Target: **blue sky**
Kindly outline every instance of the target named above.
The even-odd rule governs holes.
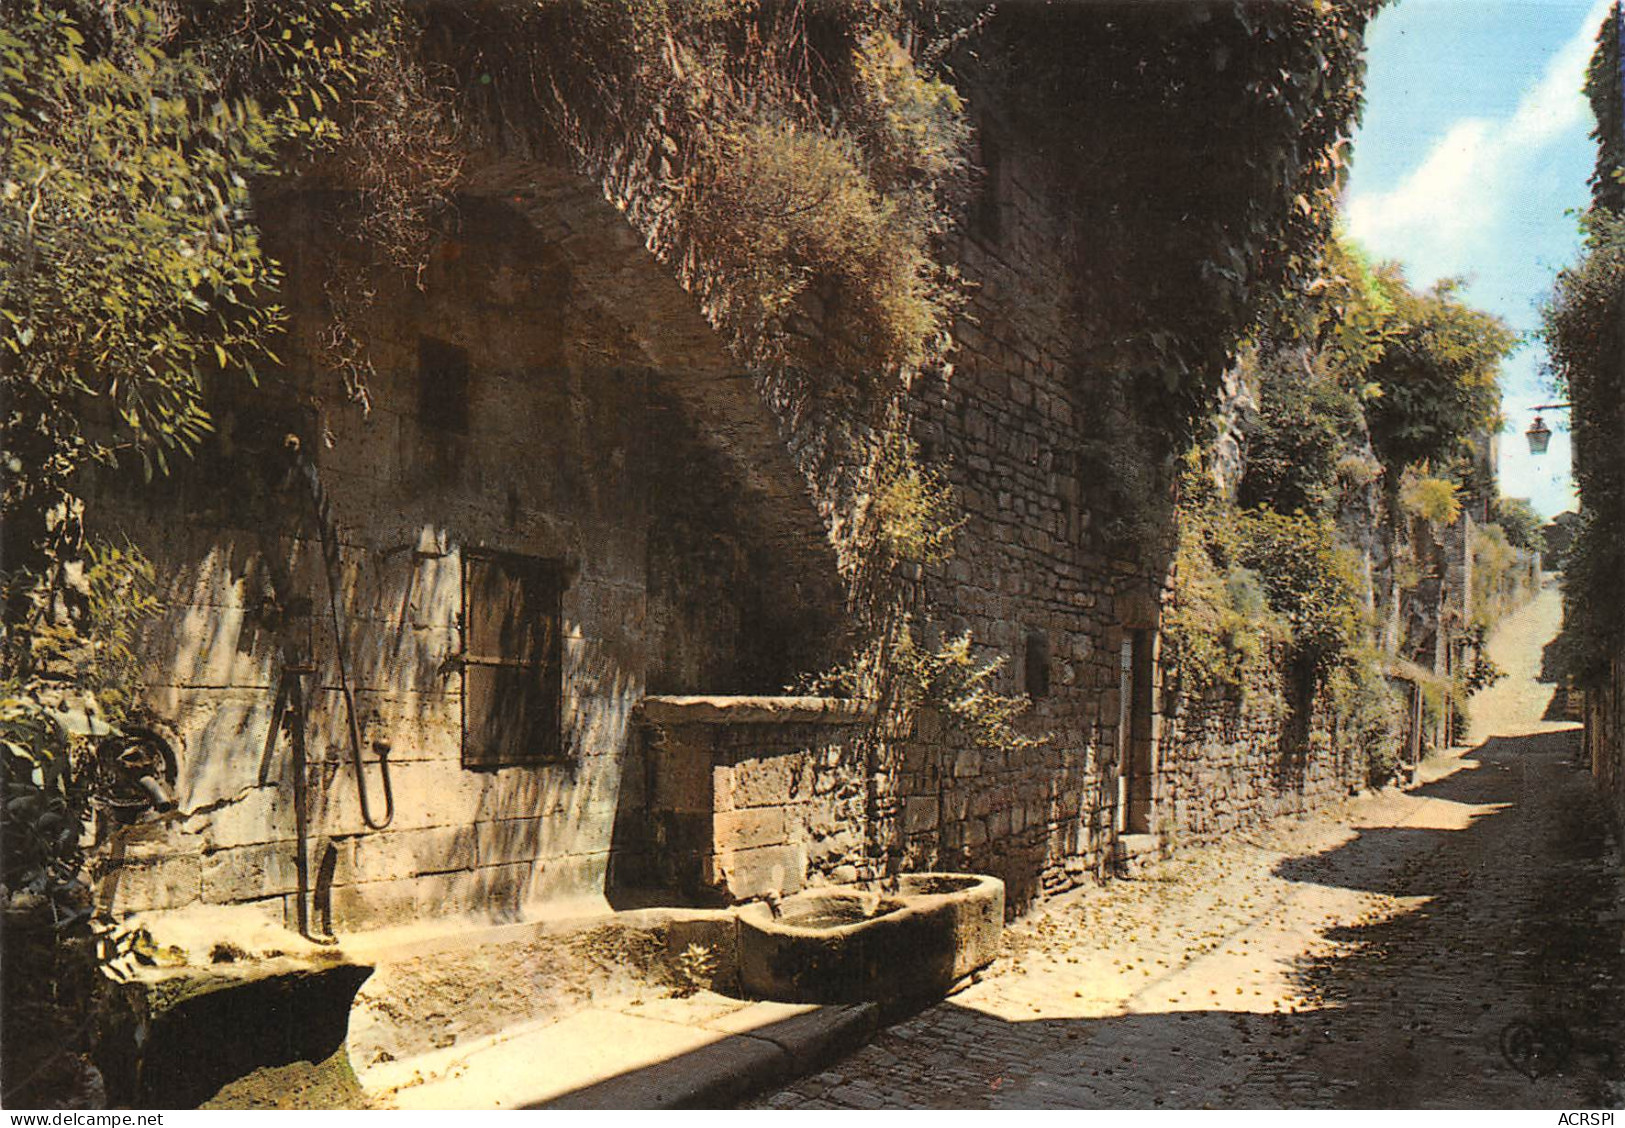
[[[1574,212],[1586,205],[1594,150],[1588,135],[1595,124],[1579,88],[1609,0],[1399,0],[1378,14],[1369,31],[1366,111],[1356,141],[1345,209],[1349,233],[1376,258],[1401,260],[1413,285],[1424,286],[1445,275],[1467,278],[1466,300],[1505,318],[1518,332],[1533,333],[1557,269],[1575,257],[1580,243]],[[1500,476],[1503,495],[1529,497],[1545,516],[1574,506],[1564,412],[1546,414],[1556,430],[1549,454],[1533,459],[1521,434],[1533,420],[1532,405],[1551,401],[1540,343],[1533,340],[1507,363],[1503,376],[1503,402],[1508,424],[1500,445]]]

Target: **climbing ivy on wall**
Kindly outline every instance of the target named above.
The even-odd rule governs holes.
[[[1575,482],[1582,503],[1576,531],[1564,564],[1565,630],[1559,641],[1565,671],[1582,685],[1600,682],[1625,652],[1625,605],[1617,596],[1625,573],[1625,459],[1620,440],[1625,423],[1625,257],[1625,76],[1621,76],[1622,7],[1616,3],[1605,19],[1588,70],[1585,90],[1596,118],[1597,164],[1592,178],[1593,204],[1583,221],[1586,245],[1579,261],[1561,272],[1543,314],[1543,331],[1559,393],[1571,401]]]
[[[1564,583],[1566,610],[1565,650],[1568,672],[1583,683],[1602,677],[1608,661],[1625,651],[1625,608],[1618,597],[1620,579],[1625,576],[1625,503],[1625,461],[1619,440],[1625,396],[1625,298],[1625,217],[1598,207],[1587,217],[1587,244],[1580,262],[1562,271],[1544,315],[1544,333],[1559,389],[1573,404],[1571,419],[1575,444],[1574,473],[1581,502],[1580,524],[1566,557]]]
[[[1594,208],[1616,214],[1625,213],[1625,75],[1621,71],[1621,38],[1625,31],[1625,13],[1619,3],[1615,3],[1605,18],[1599,32],[1598,43],[1587,69],[1585,90],[1597,124],[1592,136],[1597,145],[1597,159],[1591,178]]]
[[[1169,449],[1181,449],[1210,408],[1220,378],[1249,325],[1280,295],[1298,296],[1312,280],[1332,223],[1362,93],[1364,28],[1379,2],[1223,2],[1165,5],[1114,2],[1013,9],[1012,32],[997,57],[1018,113],[1017,128],[1043,139],[1058,119],[1068,121],[1068,142],[1046,145],[1055,181],[1069,193],[1079,277],[1075,306],[1089,344],[1079,361],[1091,370],[1121,373],[1135,385],[1134,401],[1168,433]]]

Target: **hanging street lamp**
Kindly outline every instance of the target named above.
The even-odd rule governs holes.
[[[1541,455],[1547,452],[1552,432],[1541,417],[1537,415],[1533,423],[1527,431],[1526,435],[1532,455]]]
[[[1571,403],[1555,403],[1553,404],[1537,405],[1534,409],[1537,413],[1533,423],[1525,433],[1532,455],[1542,455],[1547,452],[1551,437],[1553,432],[1538,413],[1547,410],[1570,409]]]

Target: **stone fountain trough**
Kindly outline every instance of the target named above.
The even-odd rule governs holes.
[[[756,903],[737,910],[740,984],[748,995],[787,1002],[842,1003],[942,996],[957,980],[993,961],[1004,921],[1004,884],[997,878],[976,874],[920,873],[900,876],[894,890],[860,886],[813,890],[784,899],[777,907]]]

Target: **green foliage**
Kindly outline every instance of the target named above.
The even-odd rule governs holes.
[[[967,178],[968,125],[958,92],[921,54],[928,40],[901,6],[877,2],[801,5],[643,0],[631,4],[556,0],[526,7],[433,5],[424,15],[429,34],[474,48],[449,60],[458,77],[460,113],[474,130],[532,129],[539,145],[564,148],[580,168],[607,181],[654,252],[673,266],[742,359],[761,370],[795,369],[836,393],[893,391],[909,370],[937,358],[959,301],[959,282],[938,260],[936,240],[948,227]]]
[[[1545,552],[1544,521],[1527,499],[1499,497],[1493,505],[1494,523],[1502,529],[1508,542],[1516,548],[1538,553]]]
[[[1365,642],[1365,624],[1356,564],[1329,517],[1282,513],[1266,508],[1238,509],[1203,486],[1199,465],[1187,464],[1173,605],[1164,617],[1164,630],[1176,666],[1199,686],[1241,690],[1273,656],[1274,645],[1282,644],[1320,676],[1349,662]]]
[[[1367,383],[1371,369],[1381,358],[1394,324],[1394,305],[1375,270],[1359,247],[1341,233],[1328,240],[1323,250],[1318,277],[1307,286],[1303,306],[1275,311],[1275,321],[1292,324],[1293,314],[1298,313],[1297,334],[1310,340],[1324,357],[1325,368],[1336,374],[1343,387],[1363,402],[1380,391]]]
[[[91,1008],[107,981],[98,973],[91,919],[94,899],[84,875],[83,829],[89,816],[89,794],[78,766],[84,741],[70,739],[49,709],[6,688],[0,690],[0,797],[5,813],[0,822],[0,904],[5,914],[5,994],[0,1016],[6,1053],[0,1061],[0,1078],[8,1105],[19,1107],[53,1107],[66,1096],[85,1091],[84,1055],[92,1046]]]
[[[86,708],[115,723],[129,708],[137,678],[136,627],[156,607],[152,566],[131,548],[86,544],[77,478],[88,465],[135,469],[148,479],[194,451],[211,429],[204,388],[213,379],[257,379],[256,367],[279,362],[272,346],[284,318],[274,299],[280,272],[263,250],[251,212],[251,187],[341,136],[335,112],[365,64],[360,28],[374,8],[370,0],[294,0],[277,4],[95,4],[87,0],[0,0],[0,516],[5,641],[0,661],[0,748],[5,786],[4,867],[7,903],[6,1082],[8,1098],[78,1058],[88,1034],[81,1009],[94,987],[80,841],[89,808],[72,770],[75,751],[45,706],[79,697]],[[30,1031],[28,1053],[16,1053],[18,1025]]]
[[[1346,172],[1348,138],[1359,115],[1364,69],[1364,28],[1379,4],[1371,0],[1171,5],[1111,0],[1091,3],[1001,6],[977,55],[1004,66],[1017,126],[1045,144],[1072,218],[1078,265],[1075,314],[1088,347],[1078,361],[1087,368],[1124,373],[1136,381],[1136,399],[1175,452],[1192,440],[1243,335],[1264,309],[1279,300],[1296,302],[1316,278]],[[1071,141],[1063,147],[1049,143],[1057,121],[1065,121]]]
[[[1625,540],[1602,514],[1587,508],[1583,511],[1567,556],[1562,583],[1565,601],[1565,629],[1559,645],[1559,666],[1564,675],[1580,686],[1604,684],[1611,663],[1625,650],[1625,616],[1619,596],[1621,577],[1625,577]]]
[[[1499,620],[1532,597],[1538,591],[1540,579],[1534,568],[1534,558],[1529,552],[1512,543],[1500,524],[1489,524],[1474,528],[1470,544],[1472,564],[1472,598],[1469,615],[1480,640]]]
[[[909,730],[922,709],[934,710],[962,728],[979,746],[1011,750],[1042,745],[1050,738],[1025,734],[1015,723],[1032,705],[1028,696],[1002,694],[995,688],[1006,659],[979,653],[971,633],[945,638],[938,646],[921,643],[911,619],[905,615],[894,625],[886,654],[873,642],[847,663],[803,680],[795,688],[800,692],[879,702],[880,731],[889,737]]]
[[[1373,637],[1358,560],[1339,538],[1337,522],[1365,522],[1382,508],[1393,532],[1388,563],[1397,598],[1422,584],[1424,572],[1398,536],[1402,513],[1442,526],[1460,519],[1464,481],[1482,490],[1471,454],[1474,434],[1494,424],[1499,402],[1494,369],[1515,341],[1505,325],[1458,302],[1451,282],[1421,295],[1410,289],[1395,265],[1372,268],[1354,246],[1334,237],[1324,243],[1314,278],[1267,311],[1241,359],[1241,373],[1259,403],[1247,425],[1246,462],[1234,510],[1187,489],[1181,519],[1204,528],[1197,553],[1188,535],[1181,545],[1173,608],[1166,617],[1178,670],[1194,670],[1197,683],[1232,687],[1252,681],[1266,621],[1235,604],[1223,580],[1237,570],[1258,576],[1285,649],[1273,662],[1306,662],[1318,702],[1327,708],[1334,744],[1362,753],[1373,781],[1386,779],[1397,765],[1400,708]],[[1367,489],[1381,477],[1389,487],[1379,500]],[[1449,472],[1428,473],[1429,458]]]
[[[1235,559],[1260,574],[1271,610],[1287,622],[1294,653],[1322,673],[1343,662],[1364,642],[1362,604],[1357,570],[1352,553],[1340,541],[1332,522],[1302,514],[1285,515],[1262,508],[1238,514]]]
[[[1181,514],[1179,543],[1174,566],[1174,597],[1162,620],[1163,639],[1172,663],[1186,681],[1199,692],[1214,692],[1241,697],[1261,678],[1273,656],[1274,645],[1288,640],[1288,625],[1269,610],[1260,574],[1237,563],[1235,549],[1235,519],[1232,511],[1211,501],[1187,508]]]
[[[1363,757],[1373,780],[1385,779],[1397,760],[1399,706],[1370,637],[1354,554],[1341,543],[1331,514],[1283,513],[1264,507],[1241,509],[1215,494],[1195,459],[1187,463],[1180,517],[1181,538],[1175,566],[1173,599],[1163,615],[1163,638],[1169,660],[1182,679],[1200,693],[1217,693],[1242,699],[1262,685],[1280,684],[1279,672],[1298,664],[1315,680],[1311,687],[1327,705],[1335,742]],[[1267,704],[1284,714],[1285,702],[1278,691]]]
[[[139,685],[140,661],[136,648],[140,626],[160,611],[153,563],[131,543],[119,546],[103,543],[90,546],[85,573],[87,599],[80,634],[88,643],[88,652],[74,665],[75,679],[81,689],[94,694],[105,717],[113,722],[119,721],[133,703],[133,694]]]
[[[270,356],[266,337],[279,326],[280,310],[260,300],[277,279],[247,218],[249,178],[269,172],[279,132],[252,101],[225,99],[196,54],[164,51],[165,28],[154,11],[133,6],[107,22],[94,42],[61,5],[15,5],[0,38],[0,72],[5,75],[0,230],[6,269],[0,275],[0,345],[12,355],[5,372],[6,509],[53,503],[78,466],[130,449],[148,470],[192,449],[210,427],[201,396],[205,370],[252,371],[254,362]]]
[[[1452,526],[1460,516],[1462,510],[1461,487],[1453,480],[1421,474],[1414,474],[1406,477],[1401,487],[1400,502],[1406,512],[1438,527]]]
[[[1248,425],[1245,472],[1238,489],[1238,501],[1245,507],[1266,506],[1280,512],[1301,512],[1322,517],[1333,512],[1350,471],[1344,461],[1363,425],[1358,399],[1341,384],[1338,371],[1328,366],[1326,356],[1301,346],[1279,346],[1272,341],[1268,347],[1255,346],[1242,355],[1242,369],[1257,389],[1258,411]]]
[[[789,120],[752,122],[722,136],[709,184],[695,195],[688,232],[709,270],[706,295],[716,316],[734,330],[743,352],[758,366],[833,364],[852,374],[898,373],[922,364],[947,328],[957,303],[954,289],[931,255],[935,215],[915,201],[894,199],[878,189],[865,166],[862,147],[852,137],[809,129]],[[791,314],[811,307],[822,316],[808,335],[789,334]],[[812,287],[817,306],[797,301]]]
[[[1604,677],[1608,662],[1625,652],[1625,602],[1618,598],[1625,566],[1625,466],[1620,437],[1625,430],[1625,369],[1618,359],[1625,354],[1625,217],[1595,209],[1586,217],[1587,246],[1579,262],[1560,272],[1553,295],[1544,312],[1544,335],[1559,388],[1573,403],[1574,473],[1581,500],[1580,519],[1565,559],[1565,671],[1582,685]]]
[[[874,30],[861,38],[852,52],[852,95],[843,106],[844,116],[864,143],[871,177],[888,193],[902,190],[901,201],[929,205],[929,200],[905,188],[913,182],[952,186],[965,176],[969,166],[965,154],[970,132],[963,101],[952,85],[918,65],[891,30]],[[928,206],[919,220],[929,226],[942,219],[936,208]]]
[[[1597,159],[1590,181],[1593,193],[1593,205],[1597,210],[1617,214],[1625,211],[1625,78],[1621,71],[1621,5],[1616,1],[1605,18],[1599,31],[1597,47],[1589,63],[1584,88],[1596,120],[1596,128],[1591,135],[1597,144]]]
[[[878,538],[888,559],[899,562],[938,563],[951,556],[952,540],[965,521],[957,506],[949,482],[940,470],[920,465],[917,446],[905,438],[894,435],[884,444],[875,473],[873,513],[878,525]]]
[[[1468,635],[1467,643],[1473,654],[1473,661],[1463,679],[1463,687],[1468,695],[1475,694],[1501,680],[1507,675],[1487,654],[1487,642],[1490,626],[1484,623],[1474,623]]]
[[[1381,655],[1370,645],[1362,644],[1351,651],[1347,660],[1330,671],[1326,679],[1326,690],[1334,725],[1344,744],[1363,755],[1369,783],[1379,785],[1391,779],[1398,767],[1403,715],[1403,698],[1385,676]]]
[[[1015,750],[1044,744],[1046,738],[1025,735],[1015,727],[1016,720],[1031,706],[1028,697],[1003,695],[993,687],[1004,664],[1003,658],[983,659],[976,655],[970,633],[946,640],[938,649],[919,646],[910,630],[903,630],[891,660],[902,677],[913,706],[936,708],[965,729],[979,746]]]
[[[1463,304],[1455,295],[1460,283],[1446,279],[1424,293],[1412,290],[1396,266],[1388,266],[1377,272],[1378,283],[1391,308],[1381,354],[1368,371],[1376,393],[1365,407],[1373,445],[1395,483],[1405,468],[1426,463],[1446,464],[1465,451],[1475,433],[1496,429],[1499,409],[1498,365],[1516,346],[1517,338],[1501,319]]]
[[[51,927],[60,930],[89,920],[89,892],[79,876],[83,857],[79,845],[86,798],[76,784],[70,739],[54,718],[36,702],[9,695],[0,701],[0,769],[3,773],[5,811],[3,839],[5,882],[14,908],[21,893],[29,908],[48,915]]]
[[[302,153],[329,148],[341,138],[340,101],[360,85],[374,50],[372,0],[294,0],[271,9],[227,5],[98,5],[72,0],[5,0],[0,45],[0,340],[3,411],[4,560],[14,594],[24,574],[44,583],[75,557],[76,523],[52,515],[76,511],[74,478],[87,464],[139,464],[146,478],[194,450],[211,428],[203,391],[212,378],[255,380],[257,366],[279,362],[271,346],[284,315],[272,299],[280,272],[264,253],[250,209],[250,184],[289,168]]]

